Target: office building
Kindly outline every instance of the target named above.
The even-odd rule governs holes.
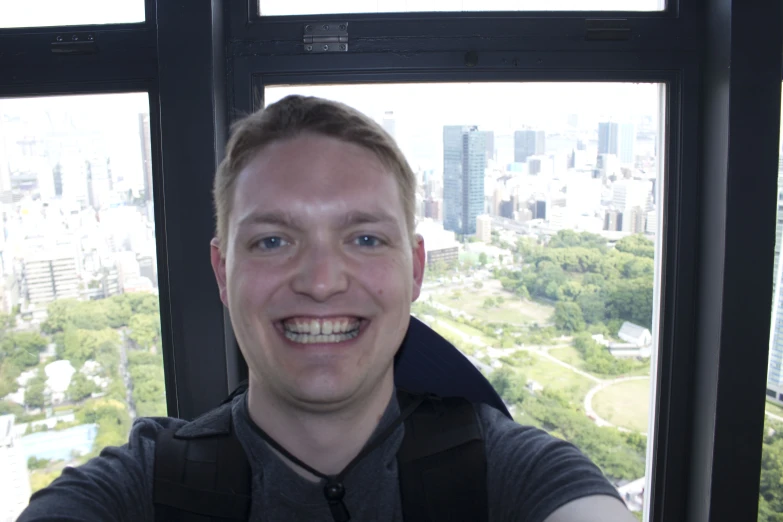
[[[66,245],[26,255],[22,261],[22,293],[27,303],[45,305],[57,299],[79,298],[79,277],[75,247]]]
[[[144,184],[143,182],[144,198],[146,202],[153,202],[153,178],[152,173],[153,171],[152,162],[150,128],[149,114],[144,113],[139,115],[139,132]]]
[[[484,131],[483,134],[484,134],[486,150],[486,156],[487,160],[496,160],[495,148],[494,131]]]
[[[486,243],[491,243],[491,228],[492,220],[489,215],[481,215],[477,217],[477,221],[476,225],[477,231],[476,235],[479,240]]]
[[[461,236],[470,235],[476,232],[476,218],[484,212],[484,176],[486,161],[485,135],[475,126],[443,126],[444,176],[444,228]]]
[[[386,111],[383,118],[382,123],[383,128],[392,138],[396,139],[396,122],[393,111]]]
[[[522,130],[514,132],[514,161],[519,163],[526,162],[528,157],[535,155],[541,155],[545,154],[545,132],[542,130]]]
[[[600,122],[598,130],[598,154],[612,154],[618,157],[621,163],[633,165],[634,161],[636,134],[635,124],[631,123],[605,122]]]
[[[781,281],[783,277],[781,270],[783,266],[780,262],[781,243],[783,232],[783,154],[779,160],[778,181],[778,189],[776,225],[776,234],[774,260],[773,302],[769,350],[768,376],[767,383],[767,396],[783,404],[783,295],[781,295]]]

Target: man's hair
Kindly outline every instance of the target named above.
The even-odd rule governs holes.
[[[228,219],[233,206],[234,186],[239,174],[262,149],[273,142],[294,138],[304,133],[315,133],[358,145],[374,153],[385,167],[391,171],[397,181],[406,220],[406,227],[411,244],[415,246],[415,176],[403,154],[391,136],[373,120],[355,109],[339,102],[313,97],[290,95],[281,100],[234,123],[231,137],[227,145],[225,157],[217,169],[213,192],[216,216],[216,234],[222,248],[226,245],[228,234]]]

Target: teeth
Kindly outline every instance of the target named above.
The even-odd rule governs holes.
[[[345,319],[332,321],[328,320],[320,321],[316,319],[313,319],[302,322],[296,321],[297,320],[287,321],[283,324],[285,331],[300,334],[307,334],[315,336],[320,335],[327,335],[348,333],[359,328],[360,322],[356,320]]]
[[[335,334],[325,335],[323,334],[315,335],[303,333],[296,333],[289,331],[285,331],[285,336],[291,341],[302,344],[327,343],[335,343],[342,342],[358,337],[359,333],[357,330],[344,334]]]

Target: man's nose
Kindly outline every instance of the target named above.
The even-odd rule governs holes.
[[[297,293],[306,295],[317,301],[322,302],[327,300],[332,296],[346,291],[348,287],[348,278],[346,262],[343,254],[338,247],[326,244],[308,246],[301,254],[292,285],[293,290]]]

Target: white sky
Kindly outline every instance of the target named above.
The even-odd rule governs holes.
[[[260,9],[263,15],[291,15],[314,14],[447,11],[547,11],[584,10],[653,11],[663,9],[666,0],[332,0],[328,2],[321,0],[260,0]],[[126,23],[144,22],[144,0],[0,0],[0,28]],[[224,0],[238,3],[240,0]]]
[[[380,121],[385,111],[393,111],[397,120],[417,119],[423,123],[432,122],[439,126],[452,124],[477,125],[500,131],[505,128],[515,128],[523,125],[556,128],[568,114],[577,114],[582,122],[605,119],[630,120],[645,116],[656,118],[659,106],[659,84],[607,83],[584,83],[499,82],[495,83],[431,83],[275,86],[267,87],[265,93],[265,103],[270,104],[292,93],[330,98],[350,105]]]

